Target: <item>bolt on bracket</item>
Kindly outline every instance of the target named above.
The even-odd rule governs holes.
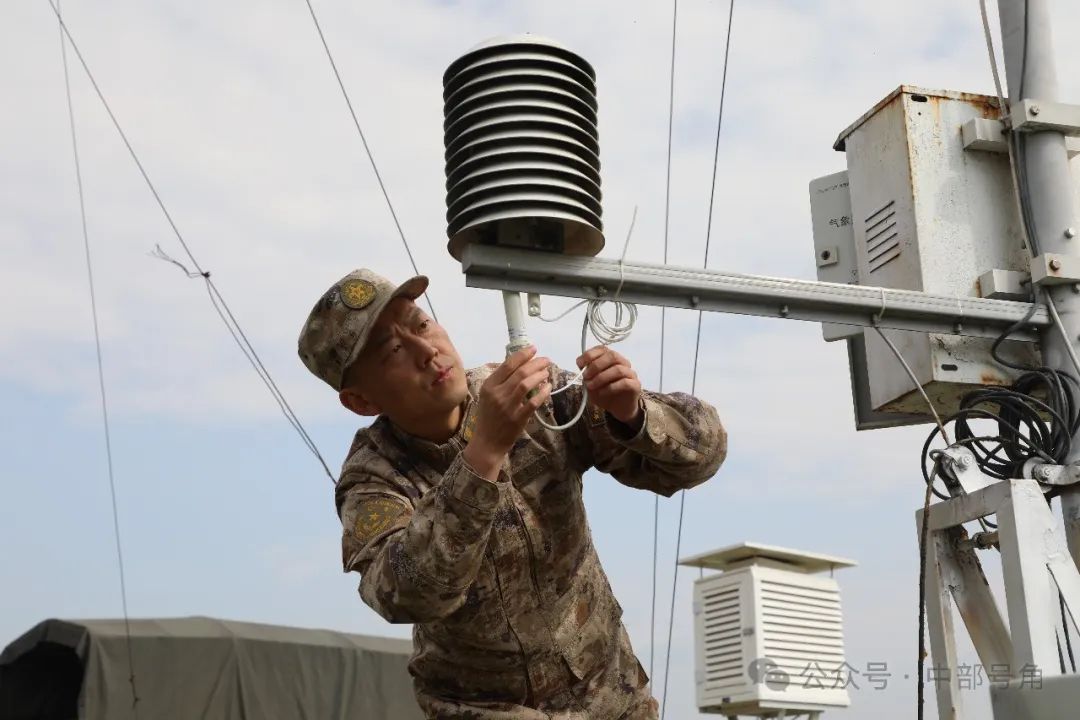
[[[1012,103],[1012,111],[1006,121],[1014,131],[1026,132],[1055,131],[1068,136],[1080,136],[1080,105],[1026,99]]]
[[[1033,283],[1037,285],[1052,285],[1074,283],[1080,283],[1080,256],[1050,253],[1044,253],[1031,260],[1031,278]]]

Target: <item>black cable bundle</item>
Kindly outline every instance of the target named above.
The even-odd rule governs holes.
[[[1073,437],[1080,428],[1080,407],[1076,399],[1080,389],[1080,382],[1070,374],[1049,368],[1018,365],[999,355],[999,347],[1012,332],[1026,324],[1037,308],[1034,302],[1028,315],[1010,328],[995,341],[991,349],[992,356],[1000,365],[1023,372],[1010,387],[986,387],[967,394],[961,401],[960,410],[944,421],[955,425],[954,442],[970,449],[983,473],[997,479],[1020,478],[1026,461],[1033,459],[1049,464],[1065,464],[1071,450]],[[924,444],[922,454],[923,476],[928,485],[933,483],[927,468],[929,459],[948,484],[953,475],[943,464],[940,451],[931,451],[930,446],[942,429],[935,426]],[[996,423],[996,434],[978,435],[970,424],[976,420],[989,420]],[[935,496],[945,500],[950,497],[933,487]]]

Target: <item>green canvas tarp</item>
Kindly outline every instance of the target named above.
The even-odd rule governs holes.
[[[422,720],[406,665],[412,648],[409,641],[316,630],[193,617],[131,620],[126,629],[124,620],[46,620],[8,645],[0,655],[0,718],[7,720],[148,720],[188,720],[198,718],[229,720],[299,719],[324,720]],[[133,710],[128,631],[138,706]]]

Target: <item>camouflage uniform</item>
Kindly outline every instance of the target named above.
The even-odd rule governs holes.
[[[496,366],[490,365],[467,372],[469,394],[457,433],[442,445],[410,436],[382,417],[356,434],[336,490],[336,505],[343,527],[342,546],[344,570],[361,573],[359,592],[365,602],[391,623],[414,623],[414,655],[410,664],[420,705],[430,718],[472,720],[610,719],[641,720],[656,718],[656,704],[647,690],[648,679],[632,649],[616,602],[592,542],[582,497],[582,474],[594,466],[626,485],[668,495],[710,479],[726,456],[726,434],[713,408],[690,395],[642,393],[644,420],[636,432],[592,406],[574,427],[564,432],[549,431],[532,418],[493,483],[473,472],[460,455],[473,433],[479,388]],[[565,422],[577,409],[582,390],[578,385],[554,397],[541,411],[548,423]],[[572,375],[553,367],[553,387],[562,387]]]
[[[430,717],[481,720],[560,718],[653,718],[646,675],[632,652],[617,603],[592,543],[582,499],[582,474],[593,466],[625,484],[666,495],[699,484],[714,474],[726,453],[726,437],[714,409],[686,394],[644,394],[645,419],[636,435],[594,407],[572,430],[554,433],[532,419],[494,483],[477,476],[459,456],[471,434],[478,389],[495,365],[468,372],[470,395],[458,434],[442,445],[405,435],[384,417],[357,433],[335,495],[343,527],[344,570],[361,572],[360,593],[365,602],[390,622],[414,623],[415,654],[411,664],[421,704]],[[544,410],[551,425],[571,417],[582,395],[577,387],[556,396]],[[554,387],[562,387],[570,375],[555,369]]]

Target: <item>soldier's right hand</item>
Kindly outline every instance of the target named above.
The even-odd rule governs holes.
[[[465,452],[465,459],[475,471],[491,479],[495,478],[506,455],[520,436],[532,414],[548,400],[551,391],[548,369],[551,363],[547,357],[536,357],[536,348],[531,346],[511,354],[485,381],[479,392],[476,424],[473,435]]]

